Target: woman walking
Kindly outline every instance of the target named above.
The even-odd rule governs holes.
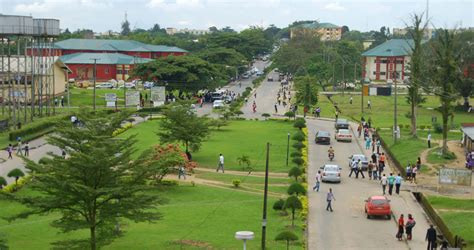
[[[412,239],[412,230],[416,223],[411,214],[408,214],[408,218],[405,228],[407,236],[407,239],[410,240]]]
[[[371,141],[370,137],[366,137],[366,142],[365,146],[366,150],[369,150],[370,149]]]
[[[401,214],[398,220],[398,231],[396,235],[396,237],[400,242],[402,239],[402,238],[404,231],[404,225],[405,227],[404,220],[404,216],[405,215]]]

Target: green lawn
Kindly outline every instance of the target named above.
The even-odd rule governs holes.
[[[163,219],[155,223],[139,223],[127,222],[124,227],[126,234],[104,249],[184,249],[199,249],[188,245],[181,246],[178,242],[187,241],[201,242],[201,248],[226,249],[241,249],[242,243],[234,238],[235,232],[241,230],[250,230],[255,232],[255,239],[248,242],[249,249],[259,248],[261,233],[262,196],[218,188],[214,188],[200,185],[193,187],[184,183],[182,186],[165,188],[167,189],[158,191],[168,202],[157,209],[163,214]],[[59,217],[55,213],[45,216],[37,216],[24,220],[19,220],[9,223],[1,220],[0,232],[6,235],[11,249],[50,249],[52,241],[83,237],[87,236],[87,231],[62,234],[47,224]],[[269,249],[283,249],[285,245],[273,240],[277,233],[285,229],[291,222],[290,217],[282,217],[270,208],[275,199],[269,198],[267,237],[267,244]],[[15,211],[22,210],[20,206],[9,202],[1,201],[2,215],[8,215]],[[291,249],[301,249],[302,242],[300,241]],[[297,228],[297,234],[302,235],[301,229]],[[301,222],[296,223],[299,227]]]
[[[74,107],[88,106],[91,107],[93,106],[93,89],[73,88],[71,91],[71,97],[70,95],[71,100],[70,105]],[[124,89],[96,89],[96,105],[99,107],[105,107],[106,104],[105,99],[105,94],[110,93],[116,93],[118,101],[117,104],[119,107],[124,105]],[[146,94],[149,100],[150,97],[150,91],[140,90],[141,94],[142,92],[144,99]],[[134,91],[136,90],[131,90]]]
[[[233,175],[217,173],[201,172],[197,171],[196,173],[196,177],[202,179],[210,180],[219,181],[226,183],[232,184],[232,180],[236,179],[240,179],[242,182],[242,184],[264,184],[264,177],[256,176],[237,175]],[[289,184],[291,183],[289,178],[275,178],[269,177],[268,179],[268,183],[271,184]],[[294,179],[291,180],[294,181]]]
[[[473,199],[467,200],[469,199],[458,199],[439,196],[427,196],[427,199],[434,208],[439,209],[444,209],[465,210],[469,210],[474,211],[474,201]]]
[[[440,154],[440,152],[441,148],[436,148],[429,151],[427,159],[428,163],[435,164],[446,164],[456,159],[456,157],[454,154],[454,159],[448,159],[444,156]]]

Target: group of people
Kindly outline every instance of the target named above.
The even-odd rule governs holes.
[[[23,145],[21,138],[17,138],[17,143],[16,154],[22,156],[24,156],[28,157],[29,155],[29,150],[30,148],[29,143],[27,140]],[[8,155],[8,159],[13,159],[13,157],[12,155],[15,150],[12,144],[9,144],[9,145],[6,150],[7,150]]]
[[[400,174],[399,172],[397,176],[392,175],[394,174],[392,173],[390,173],[388,177],[384,174],[382,176],[380,180],[380,185],[381,183],[383,195],[387,194],[386,193],[387,185],[388,187],[388,191],[389,195],[392,195],[393,191],[393,187],[395,186],[395,193],[399,195],[400,193],[400,189],[403,179]]]
[[[412,183],[416,183],[416,178],[417,174],[421,169],[421,159],[419,156],[415,164],[412,164],[408,163],[406,169],[406,179]]]
[[[408,214],[408,218],[405,223],[404,215],[402,214],[401,214],[398,220],[398,231],[396,235],[396,238],[400,241],[401,241],[404,233],[406,233],[407,240],[412,240],[412,230],[416,224],[416,222],[411,214]]]
[[[54,105],[57,107],[64,107],[64,96],[60,96],[62,97],[60,99],[56,98],[54,100]]]

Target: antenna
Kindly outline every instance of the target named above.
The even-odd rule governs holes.
[[[125,21],[127,21],[127,11],[125,11],[124,20]]]
[[[429,14],[429,0],[427,0],[426,3],[426,22],[428,22]]]

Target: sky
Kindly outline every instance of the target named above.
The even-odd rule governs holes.
[[[31,15],[36,18],[52,18],[60,20],[61,29],[69,28],[70,30],[85,29],[93,29],[96,33],[110,30],[119,31],[126,14],[132,28],[139,28],[148,29],[157,23],[162,27],[201,29],[206,29],[212,26],[219,28],[229,26],[236,30],[240,30],[253,26],[259,26],[266,27],[271,24],[281,28],[286,27],[291,23],[298,20],[317,20],[321,22],[329,22],[340,26],[347,25],[350,30],[358,30],[362,31],[377,30],[382,26],[387,26],[391,28],[403,27],[410,21],[410,14],[426,12],[427,0],[0,0],[0,13],[6,15]],[[429,0],[429,15],[432,26],[437,28],[474,27],[474,0]]]

